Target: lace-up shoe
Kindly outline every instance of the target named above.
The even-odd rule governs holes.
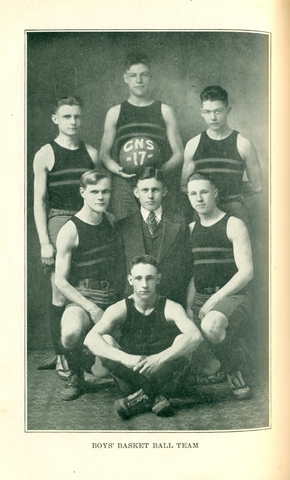
[[[246,385],[244,380],[240,371],[238,371],[232,374],[228,375],[227,376],[229,385],[231,389],[233,395],[237,400],[241,400],[248,399],[250,398],[252,394],[250,388]]]
[[[151,411],[153,402],[144,392],[142,388],[140,390],[134,393],[123,399],[120,399],[114,402],[114,406],[116,411],[120,417],[124,419],[128,419],[135,415],[143,413],[147,411]]]
[[[62,400],[68,401],[73,400],[77,398],[83,393],[85,384],[84,380],[84,376],[83,371],[81,374],[73,373],[71,373],[66,384],[66,385],[61,392],[61,396]]]
[[[158,416],[167,417],[174,415],[174,411],[172,406],[167,398],[163,395],[158,395],[155,399],[153,404],[152,411],[154,413]]]

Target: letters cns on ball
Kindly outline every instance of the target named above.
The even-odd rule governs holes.
[[[155,168],[159,168],[161,163],[161,155],[160,150],[157,144],[153,140],[146,137],[137,137],[131,139],[124,143],[121,149],[119,158],[121,166],[123,167],[124,172],[129,173],[138,173],[143,167],[148,166],[154,166]]]

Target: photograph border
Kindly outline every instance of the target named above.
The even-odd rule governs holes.
[[[28,86],[27,75],[27,59],[28,55],[27,44],[27,34],[32,33],[129,33],[192,33],[246,33],[263,35],[268,36],[269,40],[268,63],[268,105],[269,109],[268,124],[269,135],[268,139],[269,159],[267,167],[268,173],[268,184],[263,186],[265,191],[267,186],[268,216],[268,243],[269,259],[268,295],[269,325],[268,365],[269,371],[269,426],[246,429],[226,430],[41,430],[30,430],[27,426],[28,419],[27,410],[28,403],[27,384],[27,378],[28,374],[27,367],[28,343],[28,334],[27,336],[28,325],[27,279],[27,257],[26,253],[29,246],[27,240],[28,231],[27,230],[27,185],[28,165],[26,160],[25,165],[24,179],[25,201],[25,239],[24,243],[26,260],[25,265],[25,334],[24,361],[25,367],[24,371],[25,375],[24,402],[25,407],[24,420],[24,433],[51,433],[55,434],[62,433],[88,433],[97,432],[100,434],[111,434],[120,433],[125,434],[132,433],[153,434],[166,433],[193,434],[191,433],[206,434],[211,433],[215,434],[224,433],[236,433],[267,430],[272,429],[272,337],[271,298],[272,294],[271,289],[272,286],[271,281],[271,176],[272,172],[271,157],[271,104],[272,100],[271,96],[272,90],[271,78],[272,66],[272,32],[264,30],[236,29],[221,28],[215,29],[160,29],[126,29],[25,29],[24,34],[25,38],[24,42],[25,72],[24,76],[25,116],[24,122],[25,128],[25,157],[27,160],[27,138],[28,134],[27,121],[27,90]]]

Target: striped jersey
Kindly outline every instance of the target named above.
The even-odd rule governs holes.
[[[214,178],[216,186],[219,192],[219,199],[225,199],[231,196],[242,194],[242,184],[245,167],[245,163],[238,151],[237,146],[237,141],[238,131],[233,130],[229,136],[220,140],[214,140],[209,137],[206,131],[202,132],[198,146],[193,156],[193,160],[195,164],[195,172],[206,173],[210,175]]]
[[[77,211],[81,209],[83,205],[83,200],[80,195],[79,188],[80,187],[79,180],[83,173],[95,167],[90,157],[83,141],[79,141],[79,148],[75,150],[68,149],[61,146],[55,141],[51,141],[50,144],[52,147],[54,154],[55,161],[52,169],[47,176],[47,186],[50,208]]]
[[[163,118],[161,108],[162,105],[160,101],[155,100],[151,105],[145,106],[136,106],[126,101],[121,104],[119,116],[116,127],[117,131],[116,140],[117,138],[117,148],[118,156],[123,145],[129,140],[135,137],[145,136],[156,142],[160,149],[162,157],[162,163],[168,161],[172,154],[170,146],[168,142],[166,130],[166,125]]]
[[[233,246],[227,236],[227,225],[230,215],[225,213],[224,217],[211,226],[202,226],[199,218],[195,224],[191,236],[191,244],[193,260],[194,283],[197,292],[202,293],[205,288],[223,287],[229,281],[238,270],[237,269],[234,257]]]
[[[73,251],[71,264],[70,281],[72,285],[77,285],[80,280],[87,279],[98,281],[106,281],[112,284],[116,283],[116,276],[119,272],[118,266],[120,247],[115,234],[115,230],[108,219],[107,215],[103,214],[102,222],[96,225],[89,224],[83,221],[76,216],[72,216],[70,220],[74,223],[77,229],[79,242],[78,246]]]

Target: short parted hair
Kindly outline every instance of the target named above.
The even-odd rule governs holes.
[[[146,166],[148,167],[145,167],[136,175],[135,180],[135,184],[137,187],[138,181],[153,178],[162,183],[163,186],[165,186],[165,180],[163,175],[161,171],[151,166]]]
[[[83,106],[83,102],[81,98],[77,96],[75,96],[69,95],[71,96],[67,96],[59,98],[55,101],[54,108],[54,113],[56,113],[60,107],[64,105],[75,106],[75,105],[78,106],[82,107]]]
[[[93,169],[86,172],[81,176],[80,181],[80,187],[81,187],[85,190],[88,185],[94,185],[98,183],[101,180],[105,178],[109,179],[111,182],[111,176],[109,172],[104,170]]]
[[[130,69],[130,68],[132,65],[143,64],[147,66],[150,70],[151,64],[150,66],[150,61],[147,55],[142,52],[132,52],[126,56],[125,63],[124,62],[125,71]]]
[[[210,175],[206,173],[201,172],[198,172],[190,174],[187,181],[187,186],[191,181],[196,180],[205,180],[209,181],[216,189],[215,183],[215,180],[212,175]]]
[[[227,107],[228,105],[228,92],[221,87],[216,85],[212,85],[214,86],[209,86],[204,89],[200,95],[201,103],[202,103],[209,100],[210,101],[222,101]]]
[[[149,264],[154,266],[157,270],[158,272],[158,264],[156,258],[151,255],[139,255],[141,256],[136,256],[131,259],[130,264],[130,272],[135,265],[142,264]]]

